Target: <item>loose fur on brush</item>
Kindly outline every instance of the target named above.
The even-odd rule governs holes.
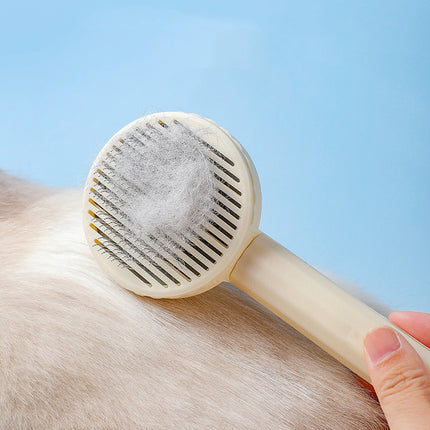
[[[0,429],[340,429],[388,429],[377,401],[356,380],[352,373],[291,328],[231,285],[221,285],[204,294],[187,299],[159,300],[138,297],[120,288],[108,279],[92,259],[81,225],[81,191],[50,189],[32,185],[0,172]]]

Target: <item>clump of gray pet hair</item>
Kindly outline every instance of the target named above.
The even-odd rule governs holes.
[[[174,240],[185,241],[189,239],[193,232],[209,220],[215,186],[215,180],[205,147],[185,130],[172,124],[169,128],[137,128],[123,138],[115,156],[114,176],[122,185],[126,192],[118,197],[122,199],[118,205],[125,216],[121,221],[132,231],[134,236],[143,240],[153,237],[172,238],[169,247],[174,247]]]

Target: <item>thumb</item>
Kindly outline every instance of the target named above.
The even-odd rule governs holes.
[[[391,430],[410,429],[418,430],[425,429],[430,429],[430,377],[421,359],[409,343],[396,331],[390,328],[384,327],[369,332],[364,340],[366,360],[372,382]]]

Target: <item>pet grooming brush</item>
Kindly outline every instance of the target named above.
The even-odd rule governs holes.
[[[157,298],[179,298],[201,293],[224,281],[231,282],[255,299],[364,379],[370,381],[363,353],[363,339],[368,331],[379,326],[390,326],[399,330],[384,317],[349,295],[292,253],[258,230],[261,208],[261,195],[258,177],[251,159],[239,143],[225,130],[212,121],[197,115],[178,112],[168,112],[148,115],[129,124],[112,137],[99,154],[92,167],[84,191],[84,227],[88,242],[97,261],[110,277],[123,287],[139,295]],[[402,331],[429,368],[430,364],[430,350]]]

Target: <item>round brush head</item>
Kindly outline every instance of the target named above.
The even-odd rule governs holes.
[[[213,122],[198,115],[179,112],[167,112],[148,115],[127,125],[110,139],[99,154],[90,171],[84,191],[83,214],[86,237],[96,259],[108,275],[123,287],[137,294],[157,298],[173,298],[189,296],[205,291],[226,280],[244,250],[257,233],[261,210],[261,195],[258,177],[251,159],[239,143],[225,130]]]

